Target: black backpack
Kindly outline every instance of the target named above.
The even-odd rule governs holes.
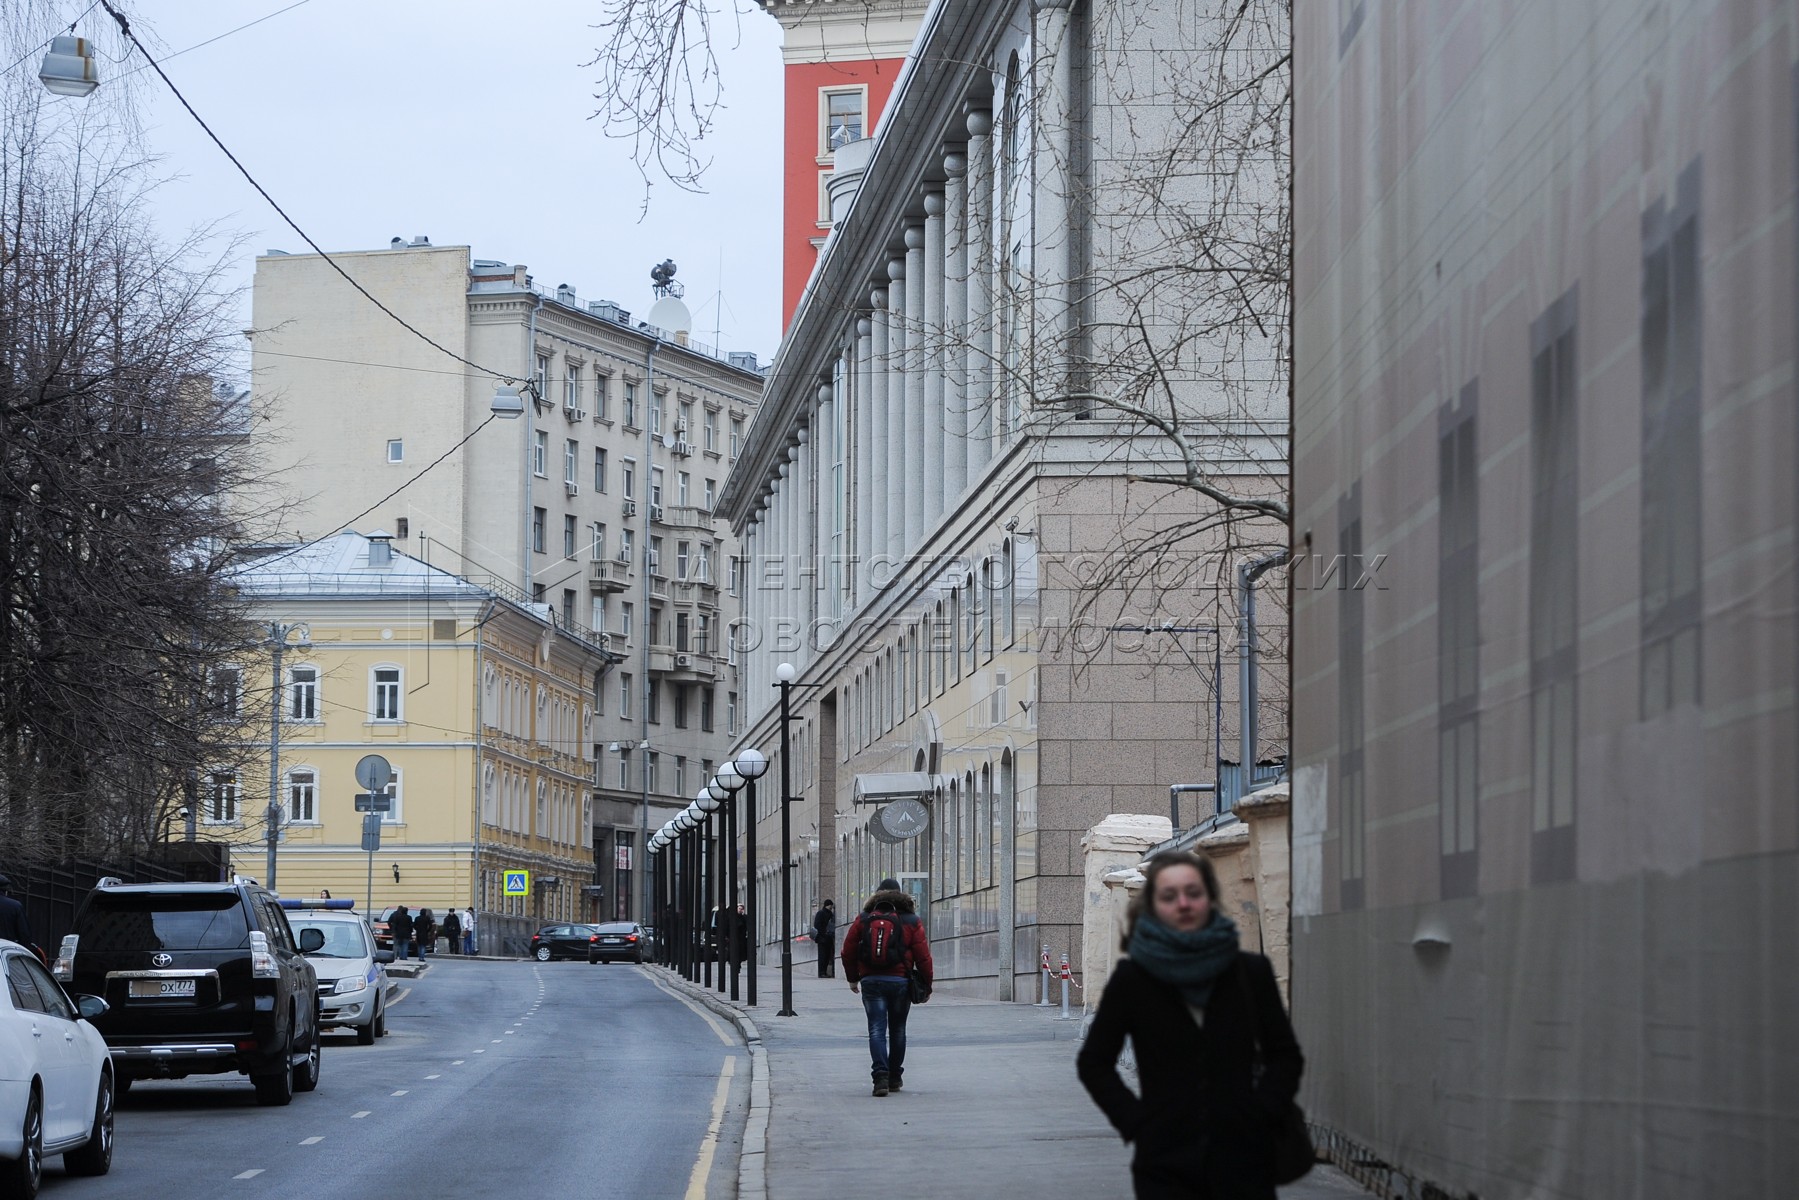
[[[904,934],[899,914],[890,910],[880,910],[868,915],[864,923],[860,957],[864,966],[877,971],[883,971],[902,964],[906,954]]]

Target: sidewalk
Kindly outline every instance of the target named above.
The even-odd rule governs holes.
[[[837,1200],[867,1191],[873,1163],[900,1157],[905,1166],[888,1176],[897,1192],[919,1197],[1129,1198],[1129,1153],[1074,1076],[1081,1022],[1055,1020],[1056,1010],[938,994],[910,1015],[904,1091],[879,1099],[871,1096],[865,1020],[860,1000],[841,978],[819,981],[810,962],[794,969],[794,1018],[776,1017],[781,998],[779,966],[760,969],[756,1009],[690,985],[672,972],[652,967],[666,980],[748,1026],[758,1079],[754,1080],[738,1200]],[[1332,1167],[1321,1164],[1301,1182],[1280,1191],[1293,1200],[1343,1200],[1368,1194]]]

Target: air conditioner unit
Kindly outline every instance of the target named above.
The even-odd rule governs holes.
[[[693,444],[684,439],[680,439],[675,442],[674,452],[677,456],[686,457],[690,457],[693,453]]]
[[[620,564],[629,565],[632,557],[630,550],[622,548],[615,553],[614,560]]]
[[[621,507],[622,515],[627,518],[634,517],[637,512],[637,502],[633,499],[623,499]]]
[[[650,520],[659,522],[663,520],[663,506],[659,504],[652,504],[650,507]]]
[[[690,654],[681,653],[674,656],[674,666],[677,668],[686,668],[691,666],[692,658]]]
[[[570,406],[565,408],[565,414],[569,419],[577,421],[585,420],[587,414],[584,409]]]
[[[653,552],[648,555],[647,565],[649,571],[653,574],[657,572],[659,568],[659,556]]]
[[[579,484],[573,480],[565,480],[565,492],[567,496],[572,497],[579,494]]]

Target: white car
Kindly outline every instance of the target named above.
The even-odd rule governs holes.
[[[28,1200],[37,1195],[45,1155],[63,1154],[66,1171],[79,1175],[104,1175],[111,1167],[114,1124],[114,1083],[107,1043],[87,1019],[107,1010],[103,999],[84,995],[74,1003],[28,948],[0,939],[0,974],[6,982],[0,989],[0,1195]]]
[[[319,929],[324,939],[323,947],[306,955],[317,975],[322,1029],[352,1028],[361,1045],[369,1045],[385,1034],[387,977],[383,965],[394,960],[393,952],[377,949],[372,928],[366,916],[352,910],[353,900],[297,900],[284,898],[280,902],[297,939],[306,929]]]

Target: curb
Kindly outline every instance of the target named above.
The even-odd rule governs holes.
[[[716,991],[691,983],[678,973],[661,967],[667,974],[666,982],[734,1022],[749,1051],[751,1060],[750,1101],[739,1162],[737,1200],[767,1200],[767,1142],[771,1103],[768,1059],[760,1030],[750,1015],[718,996]]]

